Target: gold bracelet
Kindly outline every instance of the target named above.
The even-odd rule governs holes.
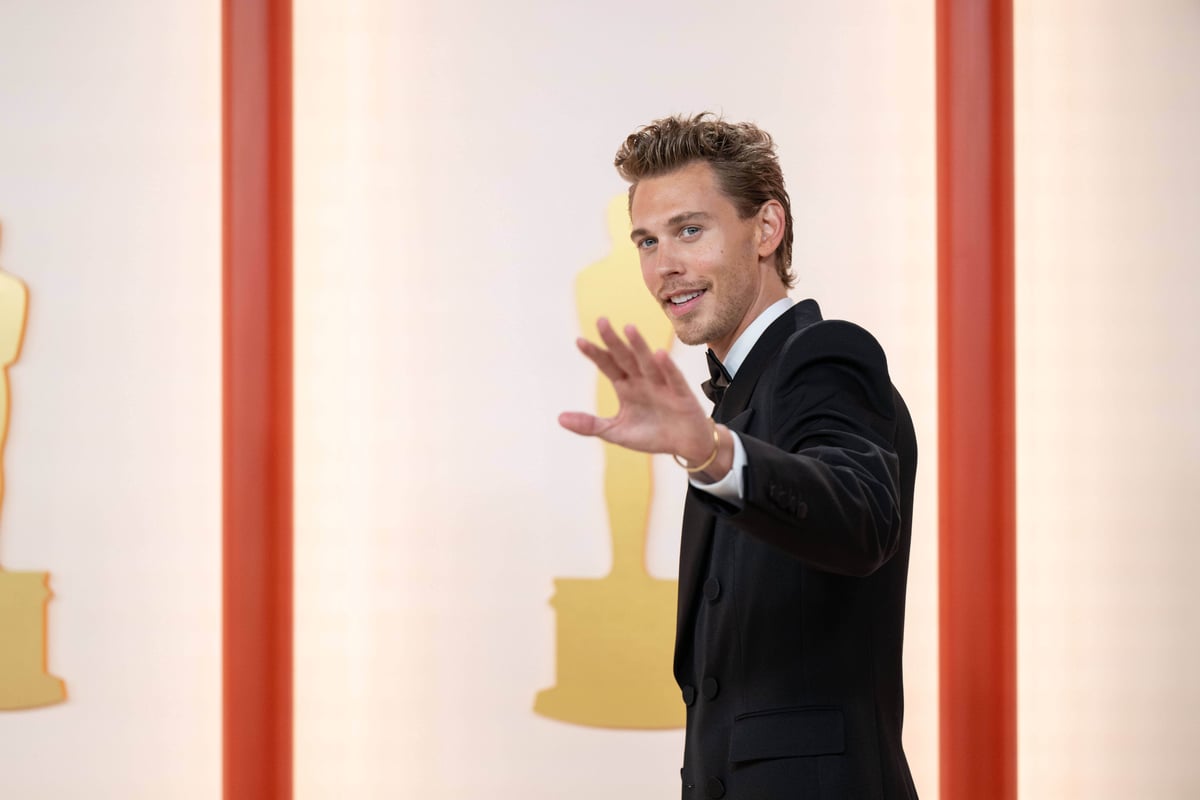
[[[714,448],[710,456],[701,464],[695,467],[687,467],[686,462],[680,459],[678,455],[672,454],[673,458],[678,465],[682,467],[689,473],[701,472],[712,464],[716,460],[719,450],[719,438],[718,429],[715,421],[712,421]]]

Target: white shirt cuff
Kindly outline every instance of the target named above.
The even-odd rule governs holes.
[[[694,478],[689,479],[690,484],[694,487],[735,505],[741,507],[744,495],[743,486],[743,472],[747,462],[747,457],[743,446],[737,434],[731,431],[734,446],[733,463],[728,473],[718,481],[711,483],[706,483]]]

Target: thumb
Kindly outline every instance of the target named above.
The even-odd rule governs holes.
[[[598,435],[600,427],[600,421],[596,416],[582,412],[562,412],[557,419],[562,427],[579,435],[590,436]]]

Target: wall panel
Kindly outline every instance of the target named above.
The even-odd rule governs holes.
[[[798,296],[816,296],[829,316],[853,319],[873,330],[888,348],[893,374],[913,409],[922,448],[910,589],[907,736],[918,784],[932,795],[936,778],[935,379],[933,9],[769,3],[746,15],[716,4],[428,4],[306,1],[296,5],[297,775],[297,797],[656,797],[677,791],[682,733],[614,731],[567,724],[533,714],[534,696],[555,682],[554,578],[604,576],[611,560],[598,446],[557,428],[558,411],[592,407],[596,376],[571,345],[580,328],[574,295],[576,275],[611,252],[605,209],[625,188],[610,166],[617,145],[635,126],[671,112],[710,109],[757,121],[777,136],[797,216]],[[683,478],[668,460],[658,463],[646,561],[652,574],[674,578]],[[702,353],[678,346],[674,353],[698,385],[704,369]]]
[[[1019,769],[1022,798],[1186,798],[1200,794],[1200,767],[1193,755],[1200,738],[1200,618],[1194,590],[1200,496],[1194,487],[1200,474],[1200,376],[1195,365],[1200,346],[1200,282],[1195,271],[1200,258],[1200,161],[1195,144],[1200,138],[1200,62],[1200,4],[1181,2],[1016,3],[1016,113],[1018,380]]]
[[[0,760],[5,798],[215,798],[220,789],[220,4],[124,0],[115,3],[5,2],[0,13],[0,268],[24,281],[31,296],[23,352],[10,371],[13,415],[4,457],[5,495],[0,527],[0,563],[8,571],[49,571],[54,596],[48,607],[48,668],[67,682],[67,702],[38,710],[0,712]]]

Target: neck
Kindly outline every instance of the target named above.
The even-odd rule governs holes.
[[[755,299],[733,331],[719,340],[708,343],[708,347],[712,349],[717,358],[723,362],[734,344],[750,325],[769,307],[787,296],[786,289],[778,279],[764,283]]]

